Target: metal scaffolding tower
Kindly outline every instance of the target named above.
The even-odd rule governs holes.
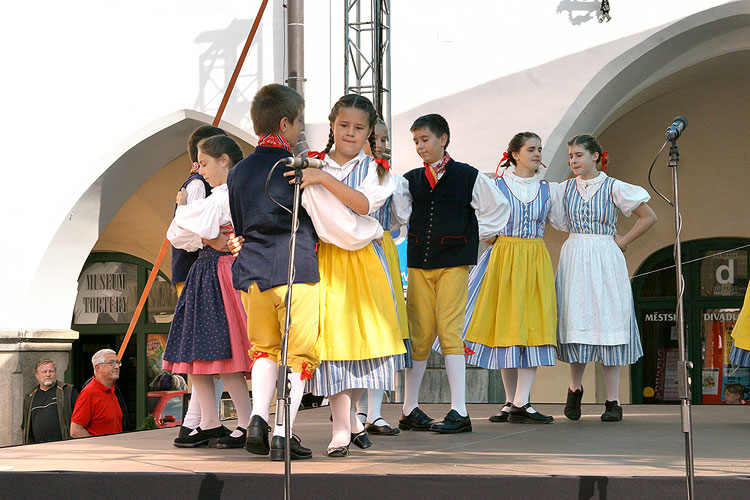
[[[345,69],[344,73],[345,93],[355,93],[369,97],[380,115],[387,124],[390,138],[391,128],[391,95],[390,91],[391,79],[390,48],[390,0],[345,0]]]

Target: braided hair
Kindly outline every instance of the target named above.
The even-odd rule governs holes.
[[[356,94],[348,94],[343,96],[334,104],[329,115],[329,138],[326,147],[322,152],[326,154],[329,153],[334,144],[334,140],[333,125],[341,109],[348,108],[354,108],[364,112],[367,115],[370,132],[368,139],[373,156],[375,156],[375,142],[374,129],[378,119],[378,114],[372,103],[367,97]],[[387,171],[379,163],[377,167],[378,180],[382,183]]]
[[[595,137],[591,135],[587,134],[580,134],[570,139],[567,143],[568,146],[579,145],[583,147],[587,151],[590,153],[598,153],[598,157],[595,163],[598,165],[601,163],[603,151],[601,146]]]
[[[507,155],[507,159],[498,166],[505,168],[516,165],[516,161],[513,157],[513,153],[518,153],[522,148],[528,139],[534,138],[541,141],[541,138],[535,133],[527,131],[525,132],[520,132],[513,136],[509,143],[506,151]]]

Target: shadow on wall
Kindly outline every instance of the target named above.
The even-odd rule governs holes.
[[[199,92],[194,105],[194,109],[213,115],[218,109],[252,25],[254,18],[245,20],[233,20],[228,27],[222,30],[208,31],[201,33],[195,40],[196,44],[209,45],[199,57]],[[249,111],[252,98],[262,80],[262,64],[261,55],[263,51],[262,37],[259,33],[253,41],[252,46],[237,80],[224,114],[223,119],[239,125],[243,129],[250,130],[251,123]]]
[[[568,12],[569,22],[573,25],[579,25],[597,18],[599,22],[608,21],[608,16],[605,17],[601,10],[602,4],[601,0],[562,0],[555,11],[559,14],[564,12]]]

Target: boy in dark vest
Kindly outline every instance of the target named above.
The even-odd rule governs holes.
[[[289,169],[281,165],[275,169],[268,183],[268,192],[284,209],[269,199],[265,192],[266,178],[276,162],[290,156],[301,130],[301,118],[305,100],[293,90],[279,84],[270,84],[261,88],[253,99],[251,113],[254,130],[260,139],[254,152],[240,162],[230,171],[228,179],[229,202],[235,232],[245,240],[232,267],[234,288],[241,290],[248,321],[248,334],[251,342],[253,409],[247,433],[246,449],[251,453],[267,455],[270,449],[272,460],[284,460],[284,426],[275,426],[269,447],[269,407],[275,390],[284,324],[293,188],[283,173]],[[291,390],[290,420],[292,427],[303,395],[305,383],[319,363],[314,347],[318,337],[319,309],[318,265],[315,250],[317,238],[311,219],[301,206],[296,241],[295,274],[288,348]],[[291,459],[310,459],[312,454],[294,435],[290,444]]]
[[[404,175],[410,187],[403,203],[412,207],[409,222],[407,255],[408,275],[407,308],[414,366],[406,369],[404,402],[398,428],[405,430],[429,430],[441,433],[471,432],[472,428],[465,402],[465,347],[462,339],[463,321],[467,301],[469,266],[477,264],[478,242],[498,234],[507,222],[510,211],[509,204],[489,178],[470,165],[453,160],[447,153],[450,135],[447,121],[440,115],[430,114],[418,118],[411,127],[416,150],[424,162],[424,167],[413,169]],[[451,409],[442,421],[436,423],[418,408],[418,396],[431,348],[437,335],[441,346],[451,393]]]

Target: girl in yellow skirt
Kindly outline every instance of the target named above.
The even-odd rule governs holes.
[[[551,423],[553,419],[534,410],[529,403],[530,392],[537,366],[554,366],[556,357],[556,307],[554,277],[549,255],[543,241],[545,226],[548,219],[556,227],[564,227],[561,204],[555,190],[551,190],[548,182],[541,179],[539,172],[542,148],[539,136],[531,132],[521,132],[512,138],[498,168],[505,167],[504,172],[495,178],[496,184],[511,206],[511,215],[505,227],[479,261],[469,278],[469,297],[465,322],[465,340],[468,348],[475,351],[466,358],[469,364],[491,369],[500,369],[506,394],[506,401],[499,414],[489,417],[492,422],[534,423]]]
[[[750,367],[750,291],[746,291],[744,302],[740,314],[731,334],[734,341],[730,353],[730,363],[739,366]]]
[[[356,95],[345,95],[335,104],[329,116],[330,130],[328,145],[320,155],[326,164],[322,170],[308,169],[304,170],[302,204],[312,219],[321,242],[318,251],[320,278],[320,338],[317,346],[321,363],[313,377],[313,393],[329,397],[333,421],[333,434],[327,450],[329,457],[348,456],[350,441],[362,449],[372,445],[354,411],[354,404],[366,389],[394,390],[394,372],[402,367],[405,350],[396,309],[394,293],[382,244],[383,229],[377,219],[366,215],[380,209],[393,193],[395,186],[393,178],[389,171],[365,153],[362,148],[369,139],[374,150],[373,130],[377,119],[376,110],[367,98]]]

